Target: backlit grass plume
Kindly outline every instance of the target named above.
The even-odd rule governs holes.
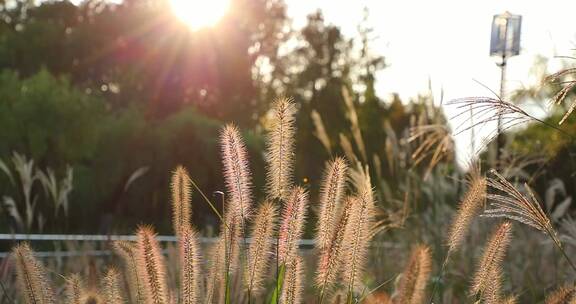
[[[447,256],[459,249],[467,233],[472,220],[482,211],[485,205],[486,197],[487,182],[485,177],[481,175],[480,168],[478,165],[473,165],[468,178],[468,189],[461,200],[456,214],[452,220],[450,227],[447,241],[448,245],[448,252]]]
[[[351,212],[354,206],[358,203],[356,197],[348,197],[345,202],[344,206],[326,246],[319,250],[319,259],[316,274],[316,284],[320,289],[320,303],[322,303],[326,292],[330,290],[331,286],[336,283],[337,276],[341,270],[342,260],[342,253],[345,246],[344,239]]]
[[[348,168],[346,162],[343,158],[339,157],[327,164],[322,182],[320,193],[318,221],[316,227],[316,245],[319,250],[323,250],[329,243],[333,233],[337,214],[339,210],[341,200],[345,190],[345,186]]]
[[[280,299],[280,303],[285,304],[297,304],[302,303],[303,277],[303,262],[301,256],[296,256],[286,265],[286,273],[285,282],[282,290],[282,294]]]
[[[356,192],[356,200],[352,207],[344,238],[346,246],[343,259],[344,259],[343,270],[344,284],[348,289],[350,295],[355,291],[362,289],[361,280],[364,270],[367,252],[371,238],[375,229],[375,205],[368,167],[363,167],[358,164],[350,173],[351,180]]]
[[[267,149],[266,158],[268,163],[267,180],[267,191],[271,199],[284,199],[288,194],[292,186],[292,179],[294,152],[294,139],[295,133],[294,118],[296,111],[295,106],[291,99],[285,98],[280,98],[275,101],[273,108],[273,117],[271,121],[271,126],[267,138]]]
[[[406,266],[403,272],[399,283],[396,297],[394,302],[401,304],[416,304],[423,303],[425,299],[426,286],[430,276],[431,268],[431,259],[430,250],[427,246],[419,245],[414,248]]]
[[[138,271],[137,262],[137,254],[135,246],[131,242],[125,241],[115,241],[111,244],[114,250],[122,259],[124,263],[126,280],[127,280],[130,298],[134,304],[135,303],[140,304],[145,302],[144,291],[143,286],[143,282],[139,275]]]
[[[84,292],[83,289],[83,283],[81,278],[79,274],[73,274],[66,278],[65,289],[65,298],[66,304],[82,304],[82,296]]]
[[[191,209],[191,186],[189,177],[186,169],[182,166],[178,166],[172,175],[171,186],[173,210],[173,225],[175,234],[179,236],[181,228],[190,223]]]
[[[208,275],[206,285],[206,292],[205,296],[206,300],[206,303],[212,303],[215,301],[213,299],[218,296],[220,286],[221,286],[225,276],[225,272],[227,272],[226,265],[226,256],[227,252],[225,247],[226,243],[222,234],[217,242],[208,250],[208,256],[212,258],[208,261],[209,267]],[[224,293],[221,290],[220,293]]]
[[[544,212],[534,194],[526,183],[525,188],[528,193],[529,197],[525,196],[501,175],[493,169],[489,171],[494,177],[488,178],[488,186],[493,189],[496,193],[490,193],[486,196],[490,201],[490,209],[485,210],[484,216],[491,217],[503,217],[523,223],[541,231],[551,238],[556,246],[563,254],[565,258],[572,268],[576,271],[576,267],[568,256],[564,250],[555,230],[552,225],[550,220]]]
[[[277,209],[276,205],[270,202],[266,202],[259,207],[252,230],[252,241],[248,249],[247,260],[247,267],[245,271],[246,281],[246,287],[248,292],[248,296],[257,295],[263,287],[263,281],[269,265],[270,255],[273,246],[274,236],[276,230],[277,220]]]
[[[289,264],[297,254],[298,248],[298,243],[302,235],[308,206],[308,194],[302,187],[295,187],[289,196],[282,213],[282,219],[279,234],[279,246],[278,250],[279,254],[278,259],[280,264]]]
[[[146,293],[147,303],[160,304],[165,304],[169,303],[168,298],[168,292],[166,280],[164,260],[161,251],[161,249],[156,239],[156,235],[152,228],[148,226],[141,226],[137,231],[137,259],[138,273],[143,278],[144,289]]]
[[[44,304],[55,303],[54,295],[52,290],[48,283],[48,279],[43,266],[34,256],[32,251],[28,243],[21,243],[14,247],[11,254],[15,264],[17,282],[19,291],[24,303],[31,304]]]
[[[121,290],[121,283],[120,276],[118,272],[115,268],[109,268],[106,273],[103,279],[102,286],[103,295],[105,303],[110,304],[120,304],[124,303],[124,301]]]
[[[565,285],[559,288],[546,297],[545,304],[576,304],[576,289],[572,286]]]
[[[489,288],[493,290],[500,287],[498,286],[490,286],[488,285],[500,284],[499,277],[502,266],[502,262],[504,258],[510,241],[512,225],[510,222],[503,222],[494,230],[485,246],[484,251],[473,278],[473,282],[471,288],[471,294],[484,296],[485,291]]]
[[[187,225],[182,227],[180,231],[179,242],[180,276],[180,303],[185,304],[190,304],[197,303],[200,297],[201,279],[201,275],[202,271],[201,266],[200,246],[198,242],[198,237],[196,232]]]
[[[248,217],[250,213],[252,196],[251,191],[251,174],[249,168],[246,148],[237,127],[230,124],[225,126],[221,133],[220,140],[221,146],[223,167],[226,186],[231,208],[231,212],[235,212],[244,218]]]

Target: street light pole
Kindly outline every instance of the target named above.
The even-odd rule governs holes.
[[[521,16],[517,15],[513,15],[506,11],[504,14],[495,15],[493,19],[490,49],[490,55],[497,55],[501,56],[501,62],[497,64],[501,69],[500,90],[499,98],[503,100],[506,99],[506,75],[507,61],[508,57],[518,55],[520,50],[520,38]],[[501,158],[502,150],[505,144],[505,138],[503,132],[502,114],[498,112],[497,127],[497,137],[494,145],[493,160],[497,165]]]

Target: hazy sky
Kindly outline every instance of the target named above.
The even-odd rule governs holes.
[[[576,49],[576,31],[574,20],[576,1],[550,0],[546,1],[516,0],[449,1],[445,0],[424,1],[408,0],[396,1],[372,0],[338,1],[318,0],[287,0],[289,13],[297,27],[305,24],[307,14],[321,8],[327,22],[340,26],[348,37],[355,34],[357,25],[362,19],[364,6],[369,9],[369,25],[373,27],[378,38],[373,42],[372,49],[385,57],[390,66],[377,74],[377,88],[379,95],[385,98],[392,92],[398,92],[403,98],[412,97],[427,91],[430,78],[435,96],[439,98],[440,88],[444,89],[444,100],[469,96],[487,96],[491,93],[476,83],[473,78],[498,92],[500,83],[500,68],[495,65],[500,59],[489,57],[490,29],[493,15],[507,11],[522,15],[521,54],[508,60],[507,91],[523,85],[528,86],[537,81],[530,71],[537,56],[573,55],[572,49]],[[470,143],[469,135],[463,134],[457,138],[461,160],[466,157]],[[560,59],[551,59],[549,67],[553,70],[559,67]]]

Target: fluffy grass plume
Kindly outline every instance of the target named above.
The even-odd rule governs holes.
[[[108,304],[108,302],[104,302],[101,295],[100,294],[97,290],[89,290],[82,295],[82,298],[81,303],[84,304]]]
[[[399,283],[397,297],[394,303],[409,304],[416,304],[423,303],[425,299],[426,286],[430,276],[431,268],[431,256],[429,247],[423,245],[419,245],[414,248],[406,266],[403,272]]]
[[[143,278],[144,289],[146,293],[147,303],[160,304],[168,304],[168,292],[166,280],[164,260],[161,251],[161,249],[156,239],[156,235],[152,227],[146,226],[140,226],[137,231],[137,265],[139,270],[138,273]]]
[[[120,256],[124,263],[126,280],[127,280],[130,298],[132,300],[131,302],[139,304],[144,303],[145,301],[143,286],[143,283],[140,277],[138,272],[137,261],[137,255],[135,246],[131,242],[125,241],[114,241],[112,244],[114,251]]]
[[[372,188],[368,168],[358,164],[350,173],[351,180],[356,192],[356,200],[352,207],[349,221],[347,225],[344,238],[346,246],[343,265],[344,283],[349,288],[349,293],[362,288],[360,280],[364,271],[366,260],[367,250],[375,228],[375,209]]]
[[[556,238],[556,234],[552,226],[550,221],[540,206],[533,193],[527,185],[525,186],[531,198],[526,197],[501,175],[493,169],[489,171],[494,177],[488,179],[488,185],[498,192],[490,193],[486,196],[491,202],[490,204],[491,208],[485,211],[484,215],[490,217],[503,217],[523,223],[533,227],[545,233],[549,234],[552,238]]]
[[[120,277],[118,271],[114,268],[109,268],[106,273],[103,279],[102,286],[103,295],[105,303],[110,304],[120,304],[124,303],[124,301],[121,290],[121,282]]]
[[[274,236],[276,230],[277,220],[277,209],[275,205],[270,202],[266,202],[260,206],[255,219],[252,232],[252,242],[248,249],[248,260],[246,272],[246,287],[249,292],[255,294],[262,289],[265,275],[269,264],[270,252],[272,251]]]
[[[576,289],[572,286],[563,286],[557,289],[545,298],[545,304],[576,304]]]
[[[345,244],[343,243],[346,231],[346,227],[348,223],[353,206],[357,203],[357,198],[353,197],[347,197],[345,203],[337,222],[326,246],[319,251],[319,260],[315,280],[318,287],[321,288],[321,292],[320,297],[323,298],[326,291],[335,283],[342,264],[342,254]]]
[[[190,304],[197,303],[200,296],[201,279],[200,275],[202,271],[200,263],[201,259],[197,233],[190,227],[187,225],[182,227],[179,239],[180,278],[180,303],[185,304]]]
[[[320,207],[316,229],[316,245],[319,250],[323,250],[328,245],[334,230],[335,220],[345,188],[348,168],[346,162],[343,158],[339,157],[327,164],[324,174],[321,187],[319,203]]]
[[[280,299],[280,303],[287,304],[297,304],[302,303],[303,279],[304,281],[303,274],[304,276],[303,267],[303,262],[301,256],[295,256],[287,265],[284,285],[282,289],[282,294]]]
[[[273,108],[273,117],[271,121],[271,127],[267,139],[267,149],[266,158],[268,163],[267,174],[267,191],[271,199],[284,199],[292,187],[292,179],[294,152],[295,121],[294,117],[296,112],[295,106],[291,99],[285,98],[280,98],[275,101]]]
[[[213,303],[214,297],[218,295],[220,286],[224,279],[224,272],[226,271],[225,264],[226,258],[226,254],[225,243],[222,235],[217,242],[209,249],[208,254],[211,258],[209,261],[209,268],[207,280],[206,285],[206,292],[205,296],[206,300],[206,303]]]
[[[298,242],[302,235],[307,211],[308,201],[308,194],[302,187],[295,187],[292,191],[284,207],[282,214],[282,220],[279,232],[278,259],[280,264],[289,264],[297,254],[298,246]]]
[[[473,278],[473,282],[471,288],[471,294],[474,295],[483,294],[487,288],[499,288],[499,286],[488,286],[490,285],[501,284],[500,279],[496,280],[501,272],[502,262],[505,256],[506,251],[510,241],[512,226],[510,222],[504,222],[495,229],[486,245],[481,259],[477,267]]]
[[[178,166],[173,173],[171,181],[171,187],[173,210],[173,225],[175,234],[179,236],[181,228],[190,223],[191,211],[191,186],[188,174],[186,170],[183,166]]]
[[[222,155],[223,168],[226,186],[229,197],[230,205],[232,209],[228,211],[241,215],[243,220],[250,215],[252,195],[251,192],[251,176],[247,156],[247,152],[239,131],[236,126],[229,124],[224,127],[221,133],[220,139]]]
[[[240,233],[238,217],[231,212],[227,212],[224,219],[226,223],[221,226],[221,233],[217,242],[213,245],[209,251],[210,261],[208,271],[209,269],[206,292],[206,302],[211,303],[213,298],[217,297],[224,300],[225,277],[227,273],[233,274],[237,269],[239,258],[240,249],[239,245]],[[215,301],[220,303],[221,301]]]
[[[83,283],[81,278],[79,274],[73,274],[66,278],[65,289],[65,304],[82,304],[82,296],[84,292],[83,289]]]
[[[48,279],[43,266],[33,255],[33,253],[28,243],[21,243],[14,247],[11,254],[15,264],[17,285],[24,303],[31,304],[42,304],[55,303],[54,294],[51,288],[48,284]]]
[[[468,189],[460,203],[456,214],[451,223],[447,241],[448,245],[448,256],[459,249],[466,235],[470,225],[475,216],[481,212],[485,204],[486,198],[487,181],[485,177],[481,175],[480,169],[479,165],[473,165],[468,178]]]

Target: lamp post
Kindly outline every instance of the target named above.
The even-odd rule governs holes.
[[[501,68],[500,95],[501,100],[505,98],[505,84],[507,61],[508,58],[514,56],[519,55],[520,47],[520,34],[522,17],[519,15],[514,15],[508,12],[502,14],[494,15],[492,23],[490,49],[490,56],[497,56],[501,57],[501,62],[496,64]],[[495,153],[493,154],[496,161],[500,161],[501,151],[505,143],[505,139],[502,133],[502,118],[499,113],[497,128],[497,139],[495,145]]]

